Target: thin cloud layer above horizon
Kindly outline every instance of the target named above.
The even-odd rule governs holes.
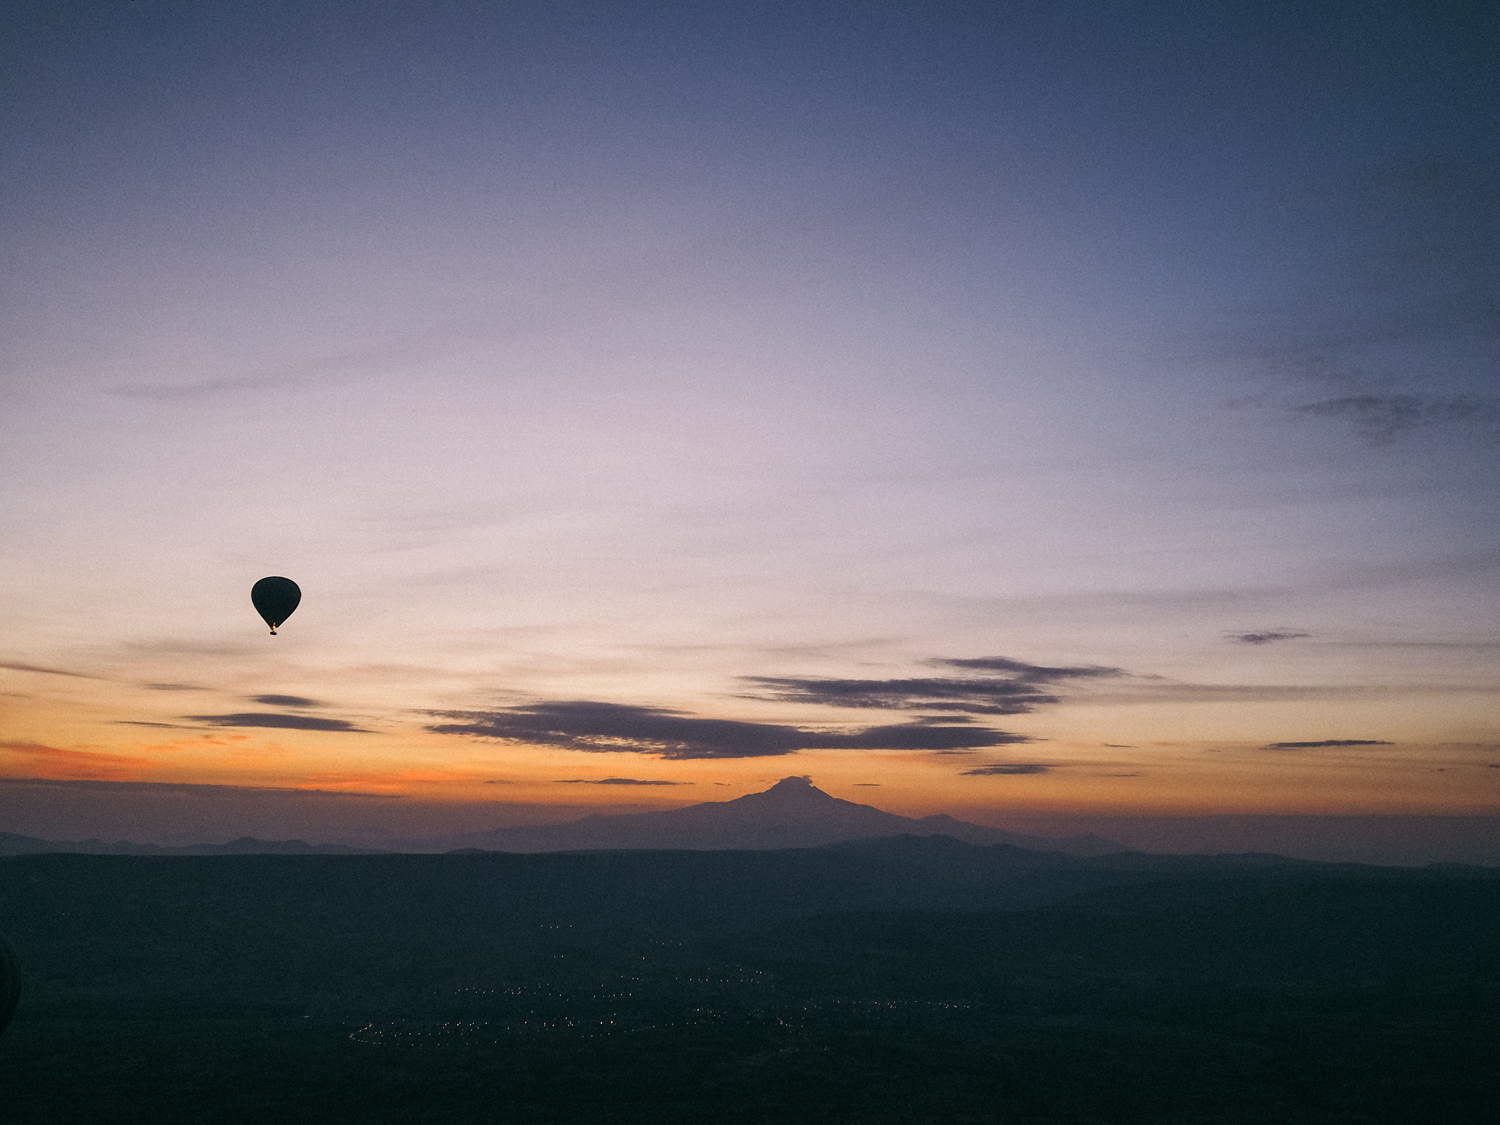
[[[891,812],[995,818],[1021,811],[1499,813],[1500,309],[1500,13],[1483,5],[1087,3],[434,4],[19,0],[2,11],[0,321],[0,590],[6,617],[0,776],[353,791],[524,807],[602,806],[629,789],[656,808],[762,789],[787,755],[835,796],[873,785]],[[273,638],[248,604],[250,584],[270,574],[295,578],[303,603]]]

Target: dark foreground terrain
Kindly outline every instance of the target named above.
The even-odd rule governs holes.
[[[1500,1122],[1500,870],[1343,868],[1254,857],[1204,859],[1126,855],[1085,859],[911,837],[779,852],[624,852],[535,855],[142,857],[43,855],[0,860],[0,923],[22,959],[26,987],[15,1019],[0,1041],[0,1120],[9,1125],[194,1122],[1039,1122]]]

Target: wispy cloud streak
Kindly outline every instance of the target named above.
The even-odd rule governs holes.
[[[1053,667],[1034,665],[1004,657],[983,658],[930,660],[928,664],[968,672],[1003,673],[999,675],[982,675],[874,680],[789,677],[744,677],[744,681],[761,690],[749,697],[787,703],[819,704],[850,708],[930,711],[1004,715],[1024,714],[1060,701],[1054,685],[1066,681],[1124,676],[1122,669],[1098,666]]]
[[[1379,740],[1345,739],[1305,741],[1299,742],[1281,742],[1269,744],[1266,749],[1283,751],[1325,748],[1368,746],[1390,746],[1392,742]]]
[[[25,757],[32,763],[30,767],[68,779],[112,781],[127,780],[155,764],[150,758],[88,750],[62,748],[31,742],[0,742],[0,751]]]
[[[1441,424],[1500,421],[1500,406],[1493,402],[1471,397],[1441,397],[1411,394],[1356,394],[1294,407],[1293,412],[1298,415],[1328,418],[1348,422],[1361,434],[1375,444],[1384,444],[1417,429]]]
[[[40,674],[87,679],[101,679],[101,677],[48,667],[15,662],[0,662],[0,668]]]

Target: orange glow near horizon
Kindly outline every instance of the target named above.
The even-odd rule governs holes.
[[[72,780],[188,783],[398,796],[425,805],[585,809],[664,808],[744,796],[789,775],[808,775],[829,794],[906,815],[948,814],[980,822],[1027,815],[1338,813],[1492,814],[1500,811],[1500,751],[1486,733],[1500,727],[1500,709],[1492,692],[1353,696],[1318,703],[1299,698],[1199,703],[1074,701],[1045,711],[1005,717],[1002,727],[1031,740],[961,751],[820,749],[755,757],[669,758],[654,752],[598,752],[432,731],[432,713],[383,707],[373,700],[342,708],[320,701],[324,695],[359,699],[359,673],[328,676],[324,691],[304,672],[295,691],[319,696],[304,706],[255,702],[253,693],[196,686],[187,667],[159,667],[142,676],[166,689],[98,677],[3,669],[6,742],[0,744],[0,775]],[[716,706],[735,722],[851,731],[892,722],[886,713],[813,707],[814,722],[794,708],[765,700],[701,697],[697,705],[659,712],[713,718]],[[1292,750],[1269,749],[1278,741],[1315,742],[1320,737],[1331,743]],[[248,722],[305,723],[330,729],[242,725]],[[300,693],[266,697],[297,701]]]
[[[455,761],[440,766],[430,748],[418,756],[402,741],[370,747],[353,760],[336,749],[351,736],[295,732],[296,741],[260,741],[253,735],[210,735],[147,747],[131,739],[112,749],[97,743],[60,746],[28,741],[0,743],[0,775],[65,780],[146,781],[398,795],[428,803],[619,807],[624,803],[663,808],[743,796],[793,774],[810,776],[821,789],[835,796],[914,816],[946,813],[974,818],[1032,814],[1397,813],[1494,814],[1500,777],[1483,746],[1399,749],[1380,755],[1338,749],[1290,754],[1242,747],[1161,746],[1129,763],[1097,754],[1029,754],[1048,761],[1043,771],[967,777],[963,771],[988,756],[814,751],[775,757],[676,761],[640,754],[602,754],[472,740],[453,748]],[[612,777],[644,784],[611,783]]]

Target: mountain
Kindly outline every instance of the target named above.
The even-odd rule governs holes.
[[[266,854],[293,855],[334,854],[375,854],[378,850],[334,844],[313,845],[301,840],[267,841],[251,837],[245,837],[222,844],[198,844],[182,846],[162,846],[119,841],[110,844],[96,838],[81,841],[53,841],[0,831],[0,856],[11,856],[64,853],[71,854],[155,856],[200,856]]]
[[[903,835],[943,835],[976,845],[1005,844],[1035,851],[1054,851],[1081,856],[1097,856],[1126,850],[1122,845],[1091,835],[1055,839],[1014,833],[957,820],[946,815],[911,818],[834,797],[815,787],[807,777],[786,777],[766,791],[723,802],[710,802],[662,812],[607,815],[593,814],[566,824],[512,827],[454,837],[454,847],[522,853],[612,849],[758,850],[820,846],[850,840]]]
[[[723,802],[710,802],[662,812],[589,816],[563,824],[513,827],[426,840],[390,840],[381,848],[309,843],[301,840],[269,841],[246,837],[226,843],[167,846],[98,840],[54,841],[0,832],[0,856],[58,853],[155,856],[363,854],[473,850],[525,853],[623,849],[756,850],[808,847],[879,837],[941,835],[975,845],[1005,844],[1035,852],[1060,852],[1075,856],[1099,856],[1126,851],[1124,846],[1091,834],[1058,839],[1015,833],[961,821],[946,815],[911,818],[834,797],[815,787],[807,777],[786,777],[766,791]]]

